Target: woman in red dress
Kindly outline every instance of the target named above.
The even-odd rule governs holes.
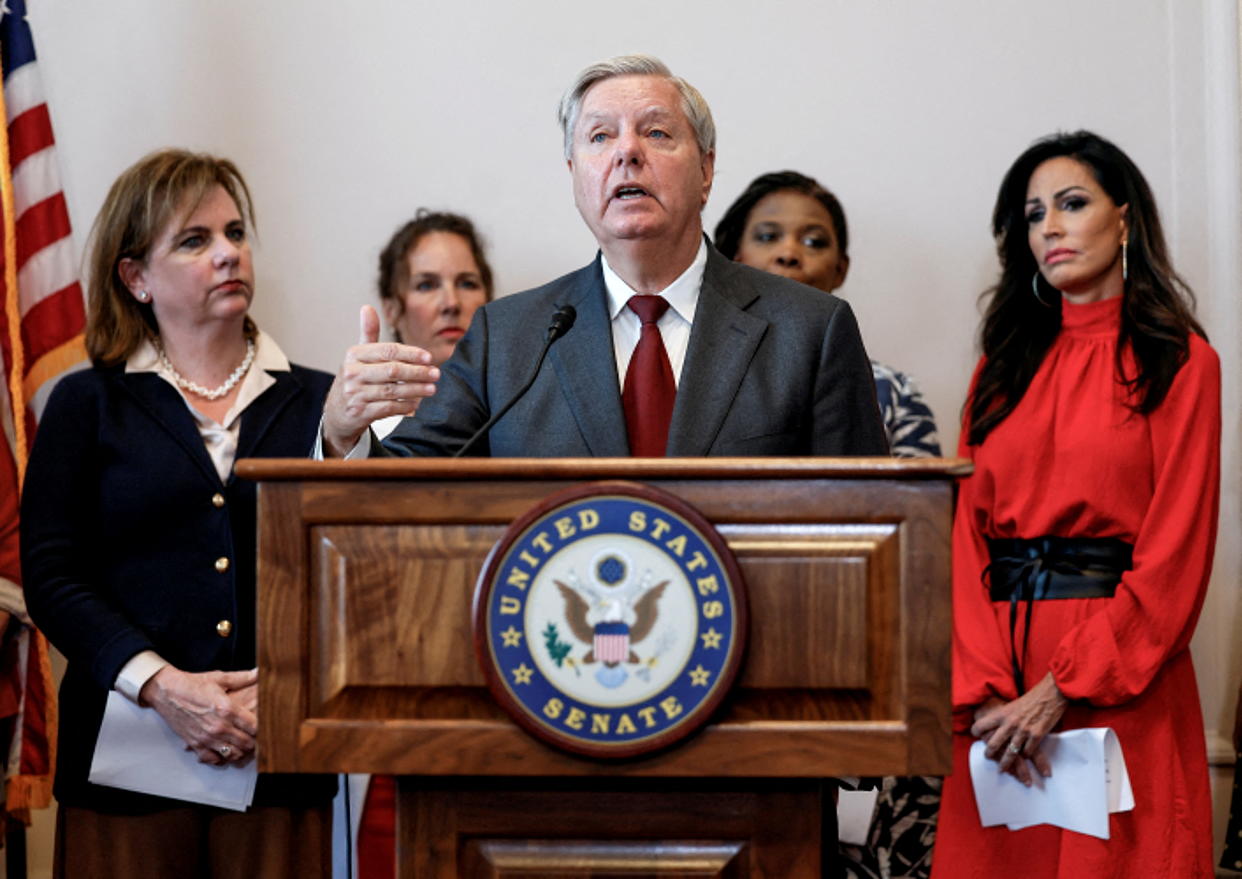
[[[1118,147],[1087,131],[1039,140],[1013,164],[1001,186],[992,223],[1003,273],[991,296],[981,333],[983,354],[965,411],[960,453],[974,460],[975,472],[961,487],[954,529],[954,772],[945,783],[933,879],[995,877],[1016,871],[1024,877],[1211,877],[1211,815],[1204,733],[1189,645],[1209,578],[1215,539],[1219,490],[1220,364],[1192,313],[1193,296],[1171,268],[1154,199],[1140,171]],[[1025,783],[1051,771],[1039,744],[1050,731],[1109,726],[1118,736],[1134,790],[1134,810],[1111,814],[1108,841],[1044,824],[1018,831],[981,825],[969,771],[968,752],[975,739],[985,740],[987,757]]]

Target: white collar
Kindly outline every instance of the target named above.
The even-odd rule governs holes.
[[[674,311],[688,323],[692,324],[703,279],[707,257],[706,241],[702,240],[693,261],[682,274],[657,295],[663,296]],[[601,251],[601,267],[609,301],[609,316],[614,320],[626,306],[630,297],[637,294],[610,266],[605,255]]]
[[[286,356],[272,338],[260,330],[255,341],[255,358],[241,383],[237,398],[219,425],[228,428],[235,424],[241,413],[268,388],[277,382],[269,373],[292,371]],[[200,425],[217,424],[212,419],[198,411],[177,385],[174,376],[163,367],[153,343],[148,337],[140,345],[126,361],[126,373],[155,373],[172,385],[182,397],[191,413]]]
[[[291,370],[290,363],[284,353],[270,336],[260,330],[257,335],[255,357],[251,369],[287,372]],[[144,337],[142,342],[126,361],[125,373],[154,372],[158,373],[162,371],[157,350],[149,337]]]

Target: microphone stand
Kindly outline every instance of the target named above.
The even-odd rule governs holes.
[[[523,386],[506,404],[480,427],[452,457],[457,458],[462,456],[475,445],[478,440],[483,436],[524,396],[534,383],[550,348],[555,341],[567,333],[572,327],[576,319],[576,310],[570,305],[565,305],[558,308],[552,319],[547,331],[545,340],[534,368]]]

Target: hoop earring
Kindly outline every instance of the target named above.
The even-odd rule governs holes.
[[[1039,302],[1043,306],[1050,309],[1054,307],[1052,304],[1043,299],[1039,291],[1039,280],[1041,276],[1038,270],[1033,275],[1031,284],[1033,293],[1035,297]]]
[[[1128,238],[1123,238],[1121,245],[1121,253],[1123,272],[1123,282],[1128,280]]]

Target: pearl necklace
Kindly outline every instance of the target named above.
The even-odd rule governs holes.
[[[155,338],[154,343],[161,364],[171,375],[178,387],[208,400],[216,400],[222,398],[234,388],[247,372],[253,362],[255,354],[255,344],[253,339],[248,339],[246,353],[241,363],[221,385],[214,389],[208,389],[182,376],[173,366],[159,340]]]

